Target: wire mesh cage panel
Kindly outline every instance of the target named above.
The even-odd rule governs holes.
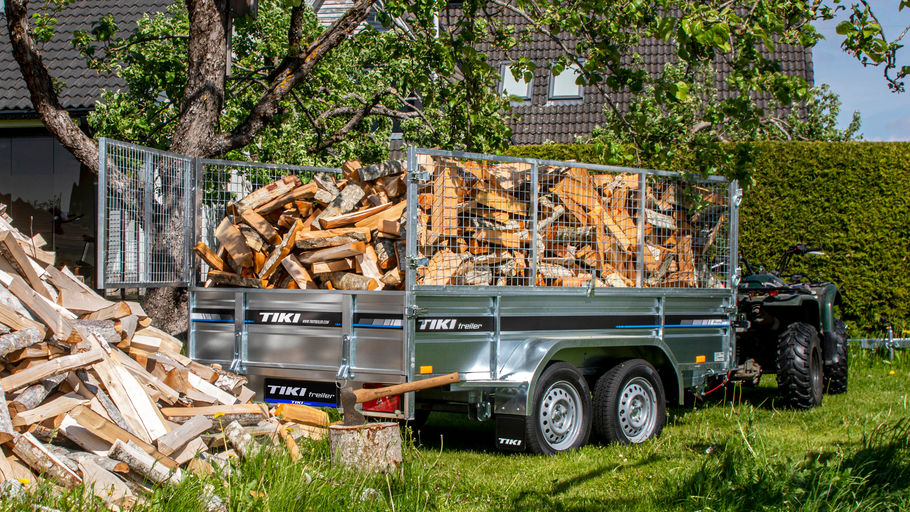
[[[188,249],[194,204],[192,159],[184,156],[102,138],[99,145],[100,156],[99,167],[99,238],[98,243],[99,287],[107,288],[170,286],[184,284],[188,281],[192,265]]]
[[[409,234],[415,234],[412,253],[417,265],[414,281],[415,286],[502,286],[719,288],[729,287],[731,263],[729,184],[719,178],[691,182],[666,172],[427,150],[411,150],[410,171],[416,177],[414,203],[408,214]]]

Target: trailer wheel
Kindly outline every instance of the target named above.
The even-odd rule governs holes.
[[[800,322],[794,322],[787,327],[778,339],[777,364],[777,374],[778,392],[787,404],[795,408],[808,409],[821,405],[824,385],[822,350],[817,330],[811,325]]]
[[[539,454],[551,455],[580,447],[587,443],[591,429],[591,397],[589,388],[584,378],[577,368],[568,363],[558,362],[546,368],[539,378],[534,395],[533,409],[526,423],[526,436],[530,450]]]
[[[840,318],[834,318],[833,325],[833,333],[835,340],[835,354],[837,359],[836,363],[824,366],[824,373],[825,391],[829,394],[839,394],[846,393],[848,389],[848,344],[846,334],[846,325]]]
[[[659,435],[666,421],[666,407],[664,389],[660,378],[655,368],[648,362],[642,359],[632,359],[620,363],[605,373],[598,379],[594,394],[594,427],[599,436],[609,441],[624,444],[638,444]]]

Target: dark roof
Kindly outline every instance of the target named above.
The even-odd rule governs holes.
[[[595,127],[605,122],[603,111],[606,100],[596,87],[584,86],[582,100],[548,100],[550,74],[547,66],[561,54],[561,48],[545,35],[534,32],[528,42],[521,44],[520,48],[506,52],[488,47],[479,49],[487,52],[490,63],[496,66],[522,56],[531,59],[537,67],[532,85],[532,98],[521,104],[513,104],[513,113],[520,118],[512,124],[513,133],[512,142],[519,145],[538,144],[546,142],[574,143],[576,136],[589,136]],[[813,67],[811,50],[801,47],[778,44],[775,53],[785,74],[800,76],[813,84]],[[641,57],[646,71],[651,74],[659,73],[665,64],[673,59],[673,47],[665,42],[649,38],[643,40],[635,50]],[[715,66],[717,93],[723,98],[729,87],[724,79],[730,68],[722,62]],[[609,97],[620,111],[627,111],[633,98],[630,92],[614,92]],[[516,14],[504,14],[504,23],[523,29],[527,23]],[[767,107],[767,102],[760,99],[755,102],[762,108]],[[574,41],[565,39],[566,44],[574,45]]]
[[[122,34],[127,34],[137,26],[135,22],[143,13],[163,11],[173,0],[75,0],[55,16],[58,21],[53,39],[40,45],[45,62],[54,78],[60,80],[65,84],[59,97],[63,107],[71,111],[91,109],[99,98],[103,89],[115,89],[122,86],[122,81],[110,74],[102,74],[87,68],[85,60],[71,44],[75,30],[91,30],[92,24],[107,14],[113,15]],[[0,114],[25,113],[33,111],[28,91],[13,55],[8,32],[5,13],[0,13],[0,99]],[[33,11],[36,4],[32,1]]]

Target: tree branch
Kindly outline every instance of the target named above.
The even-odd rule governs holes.
[[[230,132],[214,136],[205,153],[211,155],[218,155],[248,145],[254,138],[278,113],[280,103],[294,87],[308,78],[317,64],[334,49],[347,40],[366,18],[372,5],[375,0],[358,0],[348,11],[314,41],[302,56],[287,56],[272,75],[268,89],[262,96],[244,121]]]
[[[80,130],[69,114],[60,104],[52,79],[34,40],[28,22],[27,0],[6,0],[6,19],[14,55],[29,91],[32,104],[41,120],[54,137],[94,174],[98,175],[98,144]]]

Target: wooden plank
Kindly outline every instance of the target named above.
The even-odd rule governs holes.
[[[14,267],[19,274],[25,278],[34,290],[46,298],[51,299],[51,296],[45,288],[44,282],[40,278],[33,267],[29,257],[22,250],[10,231],[0,231],[0,255],[4,256]]]
[[[323,274],[354,269],[355,267],[355,260],[352,258],[345,258],[343,259],[313,263],[311,266],[311,272],[314,274]]]
[[[303,223],[298,219],[290,230],[285,235],[279,244],[275,247],[263,266],[263,269],[258,276],[262,279],[267,279],[278,267],[280,263],[290,252],[293,249],[297,234],[303,227]]]
[[[252,253],[245,243],[243,236],[238,228],[231,223],[230,219],[225,217],[216,229],[215,234],[216,238],[229,255],[234,262],[241,267],[253,267],[253,258]]]
[[[224,271],[226,266],[223,260],[216,255],[204,242],[200,241],[194,246],[194,251],[208,264],[210,268],[221,271]]]
[[[234,204],[242,209],[255,209],[270,202],[271,201],[284,195],[301,185],[299,178],[293,175],[286,176],[274,182],[255,190]]]
[[[298,261],[295,255],[291,254],[282,260],[281,264],[291,277],[300,289],[318,289],[319,287],[302,264]]]
[[[265,240],[274,245],[281,242],[281,237],[277,230],[264,218],[262,216],[251,210],[245,210],[241,213],[241,217],[246,224],[255,229],[258,234]]]
[[[402,214],[405,210],[408,202],[403,200],[393,205],[390,203],[386,203],[392,206],[382,205],[380,206],[384,209],[372,215],[354,223],[355,227],[359,227],[372,229],[377,229],[382,222],[386,220],[396,220],[400,219]]]
[[[202,415],[196,415],[164,436],[156,440],[158,450],[165,455],[169,456],[189,442],[214,427],[212,420]]]
[[[0,384],[6,391],[14,391],[23,387],[51,376],[75,369],[84,367],[101,360],[104,353],[97,349],[87,352],[60,357],[32,367],[15,374],[0,379]]]

